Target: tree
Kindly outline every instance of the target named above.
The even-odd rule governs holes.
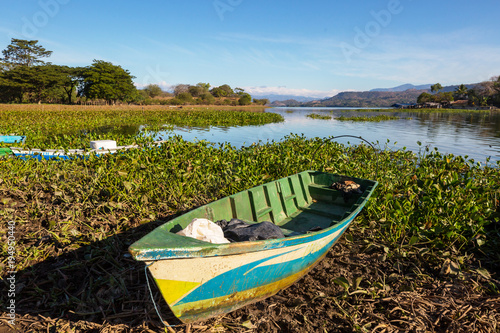
[[[417,103],[421,104],[431,102],[434,100],[434,96],[426,92],[423,92],[417,99]]]
[[[462,84],[457,88],[456,89],[454,95],[456,99],[463,100],[463,99],[467,99],[468,89],[464,84]]]
[[[209,92],[209,90],[211,86],[209,83],[206,83],[200,82],[195,86],[202,88],[205,92]]]
[[[41,102],[50,95],[54,96],[54,91],[60,87],[63,76],[55,65],[43,65],[41,66],[21,66],[15,67],[1,74],[1,88],[6,90],[8,93],[2,97],[8,101],[12,101],[16,100],[19,102],[26,100],[29,102]]]
[[[60,74],[60,83],[61,87],[65,93],[67,98],[66,100],[68,104],[72,104],[73,95],[75,91],[81,80],[83,73],[85,69],[81,67],[57,66]]]
[[[149,97],[153,98],[158,96],[162,94],[162,89],[156,84],[150,84],[144,88],[144,90]]]
[[[214,88],[210,91],[214,97],[229,97],[233,95],[234,93],[233,89],[229,86],[229,85],[225,84],[218,87]]]
[[[492,97],[495,93],[495,82],[493,81],[485,81],[475,85],[474,89],[480,97]]]
[[[227,92],[220,88],[221,87],[217,87],[210,90],[210,92],[213,96],[218,98],[227,96]]]
[[[189,86],[188,91],[193,97],[198,97],[209,91],[203,86],[197,85],[195,86]]]
[[[492,85],[493,90],[498,94],[500,94],[500,76],[496,77],[494,77],[491,79]]]
[[[243,92],[241,92],[240,97],[238,101],[239,105],[247,105],[251,104],[252,99],[250,94]]]
[[[4,72],[10,69],[8,64],[0,60],[0,73]]]
[[[431,91],[434,92],[438,92],[443,89],[442,85],[439,83],[437,83],[431,86]]]
[[[4,72],[0,74],[0,98],[2,102],[7,103],[11,102],[15,102],[22,103],[24,95],[32,86],[30,83],[29,77],[30,75],[28,67],[18,67]]]
[[[454,101],[453,93],[451,92],[441,92],[436,95],[436,101],[441,103]]]
[[[253,99],[253,102],[256,104],[261,105],[265,105],[269,103],[269,99]]]
[[[173,88],[174,95],[177,97],[179,94],[183,93],[188,92],[189,88],[189,85],[187,84],[177,84],[179,85],[175,85]]]
[[[183,92],[176,96],[176,98],[184,103],[192,102],[193,99],[191,94],[188,92]]]
[[[211,93],[207,92],[204,92],[199,98],[200,105],[201,104],[209,105],[215,103],[215,98]]]
[[[60,66],[53,65],[46,65],[27,67],[30,73],[28,78],[30,85],[28,92],[28,96],[29,102],[35,102],[40,103],[51,96],[59,100],[61,93],[60,87],[63,85],[62,82],[67,77],[60,70]],[[59,92],[54,92],[59,89]]]
[[[36,65],[44,64],[44,61],[40,60],[40,58],[50,57],[53,51],[48,51],[40,45],[37,44],[39,40],[25,40],[12,38],[11,43],[6,49],[2,51],[4,58],[1,59],[6,65],[11,67],[20,66],[26,66],[28,67]]]
[[[494,93],[492,96],[492,100],[494,104],[499,105],[500,105],[500,76],[496,77],[493,77],[491,80],[493,84],[493,87]]]
[[[79,91],[79,95],[91,99],[103,99],[110,103],[115,103],[119,100],[126,101],[133,99],[136,95],[136,89],[132,81],[133,77],[128,70],[124,70],[121,66],[114,65],[110,62],[106,62],[102,60],[95,60],[91,66],[86,67],[82,74],[81,87]]]

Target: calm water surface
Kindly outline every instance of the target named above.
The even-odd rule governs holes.
[[[216,143],[228,142],[237,147],[246,146],[262,141],[280,141],[286,136],[292,134],[301,134],[309,138],[348,135],[361,136],[371,142],[378,142],[380,148],[388,147],[392,149],[399,149],[404,147],[417,153],[427,147],[431,149],[438,148],[439,152],[467,156],[483,163],[489,156],[493,162],[500,161],[500,112],[432,113],[402,112],[395,110],[387,110],[387,112],[359,111],[336,108],[272,108],[265,111],[281,114],[284,118],[285,122],[260,126],[192,128],[176,127],[173,132],[161,133],[158,137],[165,138],[171,135],[180,135],[186,140],[205,140]],[[400,120],[393,120],[377,122],[365,122],[339,121],[334,118],[341,116],[372,116],[381,114],[399,116]],[[311,119],[305,116],[311,113],[315,113],[333,116],[332,120]],[[358,144],[357,139],[339,139],[338,142]],[[422,142],[420,147],[417,142]]]

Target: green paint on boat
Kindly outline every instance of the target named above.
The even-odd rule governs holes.
[[[368,200],[377,185],[376,181],[361,179],[315,171],[304,171],[229,196],[200,207],[178,217],[157,228],[130,246],[129,251],[136,260],[144,261],[171,310],[184,323],[199,321],[223,314],[273,295],[292,284],[310,271],[325,255],[349,226]],[[204,218],[212,221],[238,219],[251,223],[270,221],[281,229],[285,237],[280,238],[215,244],[175,234],[189,225],[194,218]]]
[[[2,157],[9,156],[13,154],[12,150],[9,148],[0,148],[0,157]]]
[[[191,211],[159,227],[152,232],[133,244],[129,249],[134,258],[142,261],[190,257],[227,255],[249,251],[259,251],[267,249],[273,243],[282,241],[278,239],[253,242],[251,247],[235,243],[229,244],[214,244],[175,234],[188,226],[194,218],[204,218],[214,221],[236,218],[249,223],[256,223],[266,221],[272,222],[280,227],[287,238],[304,235],[312,229],[327,229],[341,222],[364,205],[377,185],[376,181],[362,179],[315,171],[305,171],[300,173],[246,190],[216,201]],[[353,194],[347,199],[340,191],[329,188],[333,183],[345,180],[350,180],[360,185],[362,190],[360,194]]]

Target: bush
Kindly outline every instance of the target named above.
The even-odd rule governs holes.
[[[205,105],[214,104],[215,100],[215,98],[212,94],[208,93],[205,93],[201,95],[199,99],[202,105],[203,104],[207,104]]]
[[[252,101],[251,95],[250,95],[247,93],[242,93],[242,94],[238,101],[239,105],[250,105]]]

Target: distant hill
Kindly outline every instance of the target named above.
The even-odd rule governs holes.
[[[298,102],[302,102],[303,103],[315,100],[318,98],[304,96],[286,95],[271,94],[265,95],[256,94],[252,94],[253,99],[254,98],[261,99],[267,99],[271,102],[280,101],[294,100]]]
[[[296,96],[287,96],[291,99],[273,100],[269,98],[272,103],[268,106],[283,106],[324,107],[390,107],[395,104],[404,103],[415,103],[422,92],[430,92],[430,84],[417,86],[410,84],[406,84],[392,88],[380,88],[362,92],[343,92],[329,98],[318,100],[319,99],[304,97],[309,100],[304,103],[304,99],[298,100]],[[441,92],[454,92],[460,85],[444,86]],[[466,84],[467,89],[472,89],[478,84]]]
[[[310,102],[302,105],[304,106],[317,107],[389,107],[397,103],[415,103],[418,97],[423,92],[429,91],[427,90],[421,90],[409,89],[411,90],[390,92],[386,91],[351,92],[342,92],[333,97],[317,101]]]
[[[405,84],[392,88],[380,88],[369,90],[372,92],[401,92],[412,89],[419,90],[430,90],[431,88],[431,84],[420,85],[416,86],[412,84]]]
[[[450,86],[446,86],[440,91],[443,92],[452,92],[456,91],[459,86],[460,85],[454,85]],[[478,83],[474,84],[465,84],[468,90],[474,89],[478,84]]]
[[[285,100],[281,101],[277,100],[272,102],[273,103],[268,104],[268,106],[275,107],[296,107],[304,105],[304,102],[298,101],[294,99],[288,99],[290,100]]]

